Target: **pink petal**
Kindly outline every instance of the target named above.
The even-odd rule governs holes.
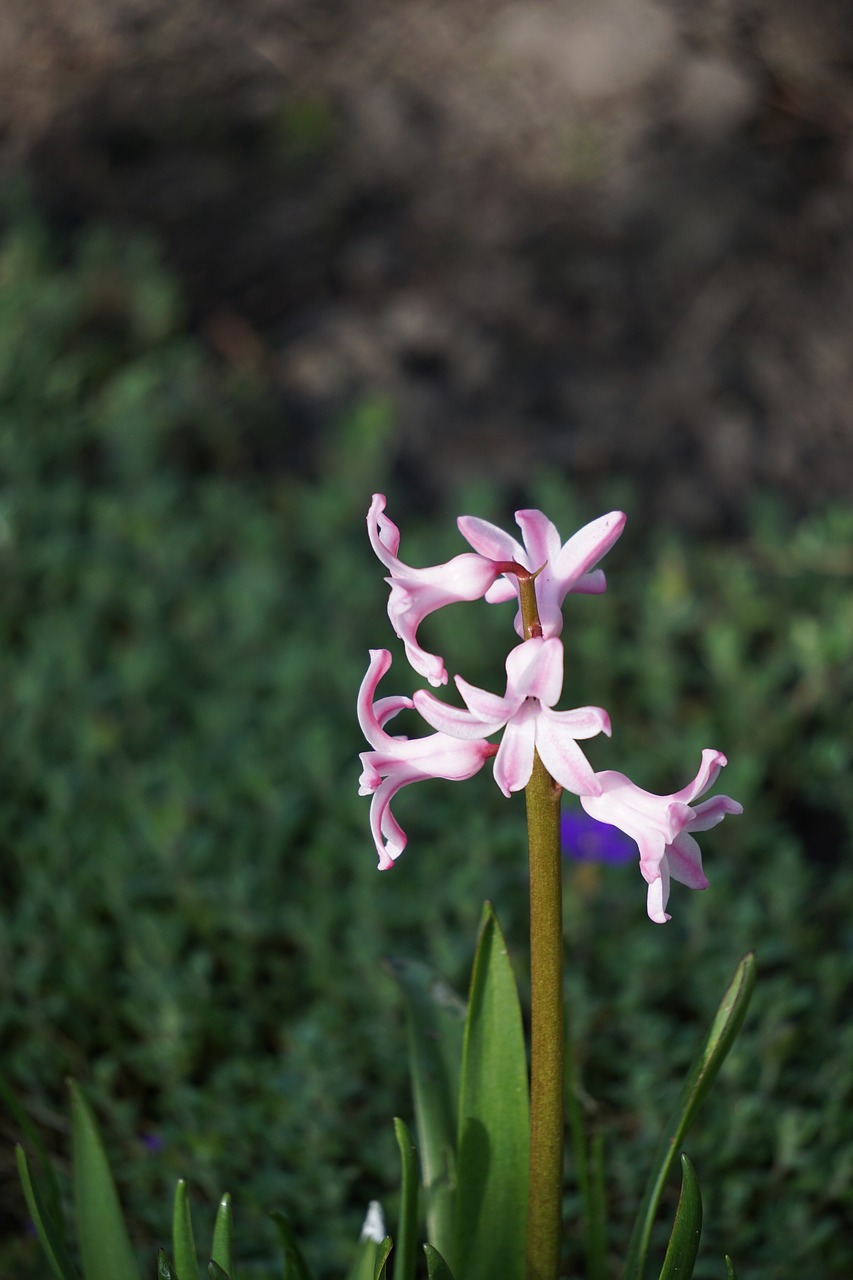
[[[692,890],[702,890],[707,888],[709,883],[703,871],[701,853],[698,844],[689,832],[683,830],[667,848],[666,857],[672,877]]]
[[[706,791],[712,786],[722,767],[726,765],[727,759],[723,753],[713,749],[704,749],[702,753],[700,767],[694,780],[678,792],[672,795],[671,799],[683,801],[687,804]]]
[[[664,910],[669,896],[669,874],[665,864],[662,864],[659,875],[649,883],[647,895],[647,914],[653,922],[663,924],[669,921],[672,917]]]
[[[407,839],[404,831],[391,812],[390,803],[394,795],[412,779],[388,778],[374,794],[370,811],[370,827],[379,859],[379,870],[386,870],[392,867],[394,861],[406,847]]]
[[[518,705],[524,698],[531,697],[538,699],[544,706],[551,706],[559,699],[563,680],[563,650],[561,642],[555,637],[547,640],[537,637],[523,642],[511,650],[506,661],[507,679],[507,699]]]
[[[417,630],[426,616],[448,604],[482,598],[495,582],[497,571],[492,561],[471,553],[462,554],[443,564],[417,569],[406,565],[397,556],[400,538],[398,528],[384,515],[385,499],[383,495],[375,494],[367,516],[368,534],[375,554],[390,571],[388,581],[391,588],[388,611],[393,628],[404,644],[408,660],[417,673],[423,676],[435,687],[447,683],[447,674],[442,658],[423,649],[417,642]]]
[[[380,699],[374,703],[373,710],[379,726],[384,727],[385,724],[402,710],[411,709],[414,705],[411,698],[401,695],[395,695]]]
[[[492,720],[484,720],[471,711],[449,705],[441,701],[425,690],[416,690],[413,700],[415,708],[426,722],[441,733],[457,739],[471,739],[488,737],[504,725],[507,717],[502,715]],[[495,697],[477,690],[486,698]]]
[[[370,658],[368,670],[362,681],[357,698],[357,713],[359,724],[365,737],[372,747],[378,748],[384,745],[387,737],[375,712],[373,701],[377,686],[391,666],[391,654],[387,649],[369,650]]]
[[[572,588],[572,592],[576,594],[601,594],[605,592],[607,587],[606,577],[604,571],[597,569],[589,573],[583,575]]]
[[[701,831],[709,829],[717,825],[727,815],[737,815],[743,813],[743,806],[728,796],[720,795],[697,804],[693,810],[693,820],[690,826],[690,831]]]
[[[636,835],[631,835],[638,843],[640,872],[649,884],[659,875],[661,865],[665,859],[666,853],[666,841],[663,833],[654,828],[646,828],[638,831]]]
[[[524,565],[525,561],[523,549],[515,539],[488,521],[473,516],[460,516],[456,522],[459,530],[475,551],[491,560],[502,562],[513,560]]]
[[[611,737],[611,722],[608,714],[603,708],[590,706],[559,712],[548,709],[542,712],[549,721],[556,722],[561,731],[576,739],[587,739],[603,732],[606,736]]]
[[[664,834],[667,809],[671,801],[669,797],[661,797],[645,791],[637,786],[623,774],[609,770],[595,774],[601,787],[601,801],[614,816],[609,818],[602,815],[600,820],[610,822],[635,838],[634,830],[629,830],[626,824],[630,822],[636,829],[654,823]],[[600,817],[598,813],[590,815]]]
[[[672,801],[666,805],[664,828],[668,845],[672,842],[683,829],[691,825],[694,817],[694,813],[690,806],[679,801]]]
[[[363,780],[373,792],[370,815],[371,830],[379,857],[379,869],[387,869],[407,845],[406,835],[390,810],[390,801],[403,787],[432,777],[454,781],[467,779],[479,770],[493,750],[483,741],[467,742],[446,738],[440,733],[421,739],[400,741],[390,740],[401,754],[396,758],[375,753],[363,753],[362,760],[365,765]],[[379,786],[374,788],[374,781],[378,772],[386,775]]]
[[[496,580],[486,593],[485,600],[489,603],[502,603],[516,598],[518,593],[515,577],[504,575]]]
[[[547,564],[554,564],[560,552],[560,536],[555,526],[541,511],[534,509],[525,509],[515,512],[515,519],[521,530],[526,552],[525,564],[533,572]]]
[[[506,727],[495,759],[494,770],[495,781],[505,796],[509,797],[511,793],[523,789],[530,780],[534,761],[536,717],[535,709],[532,705],[522,708]]]
[[[486,736],[505,725],[517,708],[517,700],[495,694],[472,685],[460,676],[456,676],[455,682],[466,705],[474,717],[491,726]]]
[[[550,716],[540,713],[536,726],[536,746],[544,766],[559,785],[579,796],[595,795],[598,785],[594,771],[574,739]]]
[[[464,780],[474,775],[494,752],[494,748],[482,739],[472,740],[450,737],[442,733],[436,733],[420,739],[409,740],[405,745],[405,763],[418,771],[419,779],[440,778],[450,781]]]
[[[394,570],[398,564],[396,557],[400,540],[400,534],[397,527],[384,513],[386,502],[385,495],[374,493],[367,516],[368,533],[372,548],[379,559],[387,567]]]
[[[553,567],[554,577],[562,584],[579,581],[611,549],[623,531],[626,521],[626,515],[618,510],[595,519],[573,535],[566,543],[555,559]]]

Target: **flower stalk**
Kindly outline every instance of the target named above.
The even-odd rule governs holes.
[[[559,1273],[564,1141],[564,1036],[562,883],[560,832],[560,804],[562,789],[546,770],[537,751],[530,780],[525,791],[527,809],[530,889],[531,1066],[530,1103],[531,1107],[530,1162],[526,1250],[527,1280],[556,1280]],[[535,575],[519,575],[519,588],[525,640],[542,635],[535,593]]]

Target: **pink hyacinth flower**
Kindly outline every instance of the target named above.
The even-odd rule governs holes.
[[[475,551],[495,562],[514,561],[530,571],[542,570],[536,581],[536,593],[543,638],[559,635],[563,626],[562,605],[569,592],[592,594],[602,593],[606,588],[605,574],[594,567],[618,539],[625,525],[626,515],[618,511],[611,512],[584,526],[563,545],[555,525],[539,510],[519,510],[514,517],[522,532],[523,546],[514,538],[489,522],[477,517],[461,516],[457,522],[460,531]],[[519,593],[515,575],[504,575],[485,593],[486,602],[495,603],[510,600]],[[515,620],[516,633],[523,635],[520,608]]]
[[[601,732],[610,735],[610,720],[602,708],[586,707],[568,711],[553,711],[553,706],[560,697],[563,679],[563,648],[560,639],[532,638],[513,648],[506,661],[507,681],[506,694],[501,697],[473,686],[457,675],[456,684],[468,710],[447,705],[425,690],[416,691],[412,702],[425,720],[444,735],[462,738],[485,738],[504,728],[504,733],[495,758],[494,777],[505,796],[524,788],[530,779],[536,750],[547,770],[561,786],[577,794],[598,794],[599,788],[595,773],[575,740],[589,738]]]
[[[692,833],[706,830],[718,824],[728,814],[741,814],[742,806],[728,796],[716,796],[691,808],[691,803],[712,786],[720,770],[727,762],[725,755],[717,750],[707,749],[702,752],[701,766],[694,780],[678,792],[664,796],[648,793],[614,770],[595,774],[599,789],[597,794],[581,795],[581,805],[591,817],[618,828],[635,841],[639,849],[641,873],[648,884],[647,909],[650,920],[663,924],[671,918],[665,911],[672,878],[692,889],[704,889],[709,885],[703,871],[699,847]]]
[[[383,727],[399,711],[413,706],[413,700],[404,696],[393,696],[374,701],[377,686],[392,664],[388,650],[370,650],[370,666],[360,687],[357,706],[359,723],[365,736],[373,749],[360,754],[363,770],[360,780],[359,795],[372,795],[370,825],[379,858],[379,870],[389,869],[406,846],[407,837],[390,810],[390,802],[401,788],[411,783],[432,778],[462,780],[472,777],[495,752],[495,747],[484,741],[462,741],[437,732],[420,739],[390,736]]]
[[[382,494],[374,494],[367,518],[368,534],[375,554],[390,571],[387,581],[391,588],[388,606],[388,614],[395,632],[404,644],[407,658],[414,670],[435,686],[447,683],[447,673],[442,658],[426,651],[417,643],[417,630],[424,618],[441,607],[456,602],[476,600],[484,596],[495,581],[500,569],[489,560],[471,553],[464,553],[443,564],[420,569],[408,567],[397,556],[400,539],[399,529],[384,513],[386,500]]]

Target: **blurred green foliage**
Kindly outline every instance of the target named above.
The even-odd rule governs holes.
[[[447,494],[442,519],[411,522],[390,474],[392,413],[369,401],[328,432],[315,479],[292,468],[293,441],[260,374],[220,368],[187,329],[178,289],[150,243],[94,230],[61,247],[32,215],[9,217],[0,252],[0,702],[4,732],[0,754],[0,1037],[3,1071],[62,1153],[67,1149],[63,1078],[73,1074],[94,1098],[136,1242],[149,1253],[167,1238],[171,1187],[184,1175],[212,1212],[221,1187],[232,1191],[241,1221],[239,1275],[270,1276],[275,1235],[263,1211],[285,1206],[322,1277],[343,1273],[368,1199],[386,1195],[397,1179],[391,1116],[410,1116],[401,1008],[382,958],[399,952],[427,960],[464,990],[483,897],[494,899],[524,990],[525,870],[523,801],[505,802],[486,773],[463,785],[425,783],[397,801],[411,843],[394,872],[377,876],[364,799],[359,799],[354,697],[371,647],[392,647],[396,660],[382,692],[414,687],[384,613],[386,590],[363,531],[371,491],[386,490],[407,562],[434,563],[464,548],[448,514],[466,510],[507,523],[507,496],[489,487]],[[633,867],[566,866],[570,1009],[591,1122],[606,1136],[615,1253],[623,1250],[656,1136],[697,1040],[742,952],[755,946],[760,972],[752,1014],[689,1146],[705,1196],[705,1241],[696,1280],[718,1275],[723,1251],[733,1252],[741,1280],[790,1280],[815,1267],[828,1279],[849,1275],[851,1250],[843,1222],[853,1193],[853,881],[849,709],[853,704],[853,513],[831,510],[793,528],[771,504],[756,510],[752,537],[737,546],[699,546],[664,530],[639,542],[631,533],[632,494],[623,495],[629,529],[608,559],[609,593],[568,606],[566,706],[597,702],[611,711],[614,739],[589,744],[596,767],[617,767],[651,790],[670,791],[693,777],[703,745],[726,750],[731,762],[720,783],[747,811],[702,839],[712,889],[698,896],[674,887],[671,925],[655,928],[644,916],[645,887]],[[474,682],[501,689],[510,611],[468,605],[428,620],[426,641]],[[47,1273],[27,1224],[10,1143],[0,1153],[0,1273],[32,1280]],[[596,514],[561,476],[531,477],[525,500],[550,514],[565,535]]]

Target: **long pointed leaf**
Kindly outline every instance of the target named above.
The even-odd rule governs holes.
[[[199,1266],[192,1225],[187,1185],[185,1179],[178,1179],[173,1203],[172,1236],[173,1262],[179,1280],[199,1280]]]
[[[215,1221],[211,1251],[211,1260],[229,1275],[233,1273],[232,1242],[232,1219],[231,1196],[227,1193],[220,1198]]]
[[[736,1275],[734,1265],[730,1256],[726,1255],[725,1260],[727,1271],[727,1280],[736,1280]]]
[[[347,1280],[373,1280],[375,1272],[378,1247],[377,1242],[368,1237],[362,1237],[359,1242],[355,1259],[352,1266],[347,1274]]]
[[[677,1104],[660,1140],[644,1196],[634,1225],[624,1271],[624,1280],[642,1280],[653,1223],[663,1187],[679,1148],[735,1040],[744,1019],[755,984],[755,957],[750,952],[741,961],[718,1009],[705,1041],[687,1076]]]
[[[374,1280],[387,1280],[387,1263],[394,1246],[391,1237],[386,1237],[382,1242],[378,1248],[374,1272]]]
[[[164,1250],[159,1248],[157,1258],[157,1280],[179,1280],[177,1273],[171,1261],[166,1254]]]
[[[701,1236],[703,1212],[701,1194],[694,1168],[688,1157],[683,1152],[681,1156],[682,1174],[682,1186],[673,1227],[659,1280],[691,1280],[698,1252]]]
[[[407,1011],[408,1043],[418,1146],[422,1172],[424,1212],[428,1240],[446,1256],[451,1256],[453,1245],[455,1186],[455,1151],[457,1136],[457,1108],[465,1013],[465,1005],[428,966],[414,961],[394,959],[388,963],[403,993]]]
[[[4,1076],[0,1073],[0,1095],[9,1108],[25,1139],[34,1152],[39,1162],[41,1173],[39,1188],[40,1196],[44,1207],[67,1246],[67,1241],[61,1207],[61,1199],[52,1161],[49,1156],[38,1127],[33,1122],[19,1101],[15,1092]]]
[[[16,1155],[19,1175],[28,1209],[40,1243],[53,1273],[57,1280],[79,1280],[79,1275],[71,1259],[64,1237],[53,1219],[42,1195],[31,1176],[26,1155],[20,1144],[16,1149]]]
[[[100,1134],[94,1117],[78,1086],[72,1082],[70,1086],[71,1099],[73,1170],[75,1213],[84,1280],[140,1280],[140,1274],[126,1228]]]
[[[455,1273],[467,1280],[521,1280],[524,1274],[529,1148],[529,1105],[525,1044],[517,992],[504,940],[490,903],[485,904],[471,985],[465,1032],[459,1110],[459,1135],[456,1246],[452,1264]]]
[[[416,1152],[407,1128],[401,1119],[395,1117],[394,1126],[401,1162],[401,1192],[397,1234],[395,1245],[396,1250],[394,1272],[394,1280],[414,1280],[417,1236],[418,1190],[418,1173]]]
[[[279,1210],[272,1210],[269,1215],[277,1229],[284,1256],[284,1280],[314,1280],[302,1250],[288,1220],[283,1212]]]
[[[428,1280],[455,1280],[447,1263],[437,1249],[426,1243],[423,1250],[426,1256],[428,1275]]]

